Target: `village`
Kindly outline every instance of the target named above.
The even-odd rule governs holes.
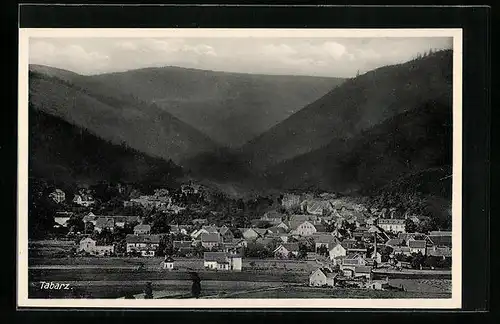
[[[309,274],[308,286],[315,287],[335,287],[382,290],[399,288],[390,286],[387,277],[399,272],[411,274],[433,270],[449,270],[451,266],[451,231],[429,229],[429,217],[399,211],[393,207],[380,209],[370,208],[348,197],[338,197],[334,194],[286,193],[280,197],[279,202],[260,216],[250,220],[247,227],[238,227],[223,218],[217,223],[193,214],[190,220],[183,212],[189,203],[179,203],[189,201],[189,197],[198,199],[203,196],[203,187],[193,184],[181,186],[179,194],[172,194],[166,189],[157,189],[153,195],[142,195],[121,201],[124,210],[154,210],[157,215],[169,215],[168,217],[150,216],[142,212],[134,215],[99,214],[96,201],[89,190],[79,190],[69,202],[78,206],[79,214],[66,210],[57,210],[54,215],[54,233],[59,240],[72,240],[76,245],[64,257],[128,258],[161,259],[156,266],[164,272],[187,271],[184,260],[199,262],[198,269],[211,272],[249,272],[247,260],[308,261],[317,265]],[[47,195],[56,204],[64,204],[66,193],[60,189],[55,189]]]

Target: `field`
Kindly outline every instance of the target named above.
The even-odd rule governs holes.
[[[231,298],[268,298],[272,299],[291,298],[369,298],[367,299],[374,298],[451,298],[451,294],[443,292],[434,292],[430,293],[426,292],[410,291],[403,292],[401,291],[378,291],[374,290],[327,288],[299,287],[298,286],[288,286],[277,289],[239,294],[228,297]]]
[[[73,242],[57,241],[40,241],[30,243],[30,252],[28,273],[30,298],[116,298],[143,293],[147,281],[152,282],[155,298],[189,298],[192,284],[190,272],[196,272],[201,279],[202,291],[202,298],[450,298],[451,280],[441,277],[434,279],[428,275],[424,278],[409,278],[402,275],[390,277],[390,285],[397,287],[404,287],[406,291],[380,291],[353,289],[314,288],[305,286],[308,281],[309,274],[319,266],[315,261],[244,259],[242,272],[226,272],[208,271],[203,268],[203,259],[175,258],[175,271],[168,271],[161,268],[162,257],[147,258],[125,257],[55,257],[74,247]],[[70,284],[71,290],[41,290],[40,281]]]

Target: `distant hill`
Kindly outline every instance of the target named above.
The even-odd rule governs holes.
[[[220,72],[173,67],[139,69],[124,72],[95,75],[88,78],[130,94],[147,103],[153,103],[204,133],[217,142],[230,148],[236,148],[262,133],[328,92],[343,82],[342,78],[311,77],[305,76],[278,76]]]
[[[115,144],[124,143],[128,146],[151,156],[160,157],[166,160],[171,159],[178,164],[183,160],[199,154],[216,149],[218,145],[205,135],[157,106],[146,104],[138,100],[133,96],[95,80],[68,71],[41,66],[30,66],[29,89],[29,100],[33,108],[61,118],[70,123],[88,130],[99,137]]]
[[[282,188],[307,188],[314,186],[327,190],[332,190],[341,192],[360,191],[366,194],[370,194],[398,179],[432,168],[449,166],[452,162],[452,110],[451,106],[432,101],[406,112],[397,115],[348,139],[334,140],[324,147],[297,157],[274,166],[266,172],[269,183]],[[412,184],[414,190],[416,185],[423,186],[432,179],[416,178],[423,181]]]
[[[243,146],[242,151],[254,168],[264,169],[278,163],[315,150],[328,145],[332,140],[341,143],[359,135],[362,131],[370,128],[392,117],[431,102],[451,106],[452,90],[452,50],[446,50],[433,53],[427,56],[401,64],[382,67],[346,81],[325,95]]]
[[[42,179],[60,184],[71,185],[82,183],[93,184],[103,181],[149,185],[168,186],[169,184],[174,185],[183,175],[182,169],[172,162],[157,158],[150,157],[138,151],[122,145],[117,145],[102,139],[82,128],[73,125],[60,118],[30,107],[29,112],[29,174],[30,178]]]

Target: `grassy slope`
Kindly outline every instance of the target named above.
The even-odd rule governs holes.
[[[125,94],[100,83],[67,71],[36,66],[32,66],[30,74],[30,102],[34,108],[63,119],[71,123],[89,130],[96,135],[113,143],[124,143],[133,148],[150,155],[172,160],[178,163],[184,159],[219,147],[205,135],[166,112],[153,105],[146,105],[137,100],[132,96]]]
[[[215,140],[229,147],[237,147],[265,131],[323,95],[343,81],[339,78],[308,77],[298,76],[275,76],[232,73],[170,67],[148,68],[123,72],[97,75],[90,77],[112,87],[124,90],[147,102],[153,102],[180,119],[205,133]]]
[[[252,162],[253,166],[262,169],[277,163],[314,150],[326,145],[335,139],[342,140],[348,139],[358,134],[363,130],[374,126],[393,116],[404,112],[433,100],[443,104],[451,103],[452,51],[441,51],[424,58],[397,65],[382,67],[347,81],[324,96],[288,118],[265,133],[251,141],[242,148],[244,152]]]

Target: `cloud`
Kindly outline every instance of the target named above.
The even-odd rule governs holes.
[[[59,47],[48,42],[42,41],[37,41],[30,45],[30,63],[58,66],[76,71],[85,71],[89,69],[102,69],[109,65],[110,58],[108,55],[102,54],[96,51],[87,51],[82,46],[73,44]]]
[[[431,48],[451,48],[451,38],[334,38],[155,38],[120,38],[112,39],[95,37],[97,38],[53,38],[33,39],[30,44],[30,62],[49,65],[74,71],[78,73],[87,74],[122,71],[147,67],[174,65],[183,67],[246,73],[277,74],[295,74],[346,77],[354,76],[359,69],[361,73],[385,65],[404,62]]]

